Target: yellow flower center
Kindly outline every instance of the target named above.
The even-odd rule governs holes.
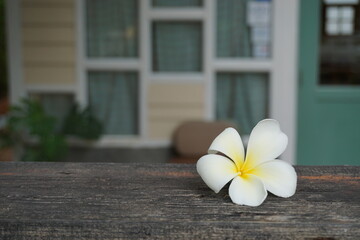
[[[248,167],[244,164],[239,168],[237,168],[237,176],[239,176],[243,178],[246,178],[248,173],[249,173],[253,170],[252,169],[248,169]]]

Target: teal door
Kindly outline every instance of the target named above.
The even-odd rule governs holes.
[[[299,56],[299,89],[298,139],[297,163],[304,165],[360,165],[360,14],[358,1],[335,1],[301,0]]]

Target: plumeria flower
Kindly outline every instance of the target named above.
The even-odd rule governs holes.
[[[297,175],[293,167],[285,161],[275,159],[284,152],[288,142],[288,138],[280,129],[279,123],[275,120],[271,119],[266,119],[259,122],[251,132],[245,157],[244,147],[239,133],[233,128],[228,128],[215,138],[208,151],[208,154],[200,158],[197,163],[197,171],[208,187],[217,193],[232,179],[229,189],[229,196],[234,203],[242,205],[254,206],[258,206],[263,203],[267,196],[267,191],[281,197],[290,197],[295,193],[297,180]]]

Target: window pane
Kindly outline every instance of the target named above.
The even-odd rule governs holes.
[[[87,34],[86,38],[87,46],[87,57],[134,57],[138,56],[138,50],[137,46],[138,40],[138,7],[137,5],[138,1],[134,0],[120,0],[122,1],[114,0],[86,0],[86,24]]]
[[[217,73],[216,90],[216,118],[220,120],[226,120],[234,122],[237,126],[241,134],[250,134],[251,130],[257,122],[268,117],[268,75],[264,73]]]
[[[360,85],[360,51],[357,50],[360,49],[360,26],[359,22],[360,12],[360,3],[348,5],[344,5],[344,3],[340,6],[329,5],[323,2],[322,3],[322,14],[321,18],[322,22],[321,27],[321,41],[319,41],[319,85]],[[335,15],[335,8],[338,11]]]
[[[60,129],[65,118],[70,111],[70,110],[74,103],[74,98],[72,94],[46,93],[38,93],[34,94],[31,94],[31,98],[35,99],[39,101],[43,107],[45,112],[51,116],[55,117],[56,120],[57,118],[57,126],[56,124],[57,129]]]
[[[138,133],[138,78],[136,73],[124,72],[109,72],[91,71],[89,74],[89,104],[95,116],[103,123],[104,129],[104,134],[134,135]]]
[[[217,0],[217,31],[216,35],[217,43],[216,49],[217,57],[245,57],[266,58],[270,57],[271,45],[271,1],[256,1],[246,0],[242,1],[236,0]]]
[[[155,22],[153,25],[153,51],[152,55],[153,61],[153,71],[158,72],[188,72],[201,71],[202,65],[201,57],[202,55],[202,30],[201,23],[195,22]]]
[[[153,6],[160,7],[193,7],[202,6],[202,0],[154,0],[152,1],[153,5]]]

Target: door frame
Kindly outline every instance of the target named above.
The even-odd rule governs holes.
[[[273,52],[273,58],[271,79],[270,100],[270,117],[276,119],[280,122],[281,128],[288,136],[288,145],[286,151],[282,155],[282,159],[295,164],[297,163],[296,157],[297,141],[297,115],[298,111],[297,107],[298,81],[298,39],[300,3],[303,0],[274,0],[274,9]]]
[[[306,151],[303,143],[308,137],[310,133],[304,132],[300,132],[301,129],[304,129],[308,121],[306,116],[307,108],[312,107],[309,97],[305,97],[305,93],[310,91],[315,88],[316,83],[307,81],[307,79],[311,79],[315,76],[318,76],[318,59],[319,49],[318,38],[320,21],[318,12],[320,11],[320,1],[308,0],[302,0],[300,8],[299,32],[299,75],[300,79],[299,83],[298,94],[298,144],[296,156],[300,164],[305,164],[301,160],[301,152]],[[300,51],[302,48],[305,51]]]

